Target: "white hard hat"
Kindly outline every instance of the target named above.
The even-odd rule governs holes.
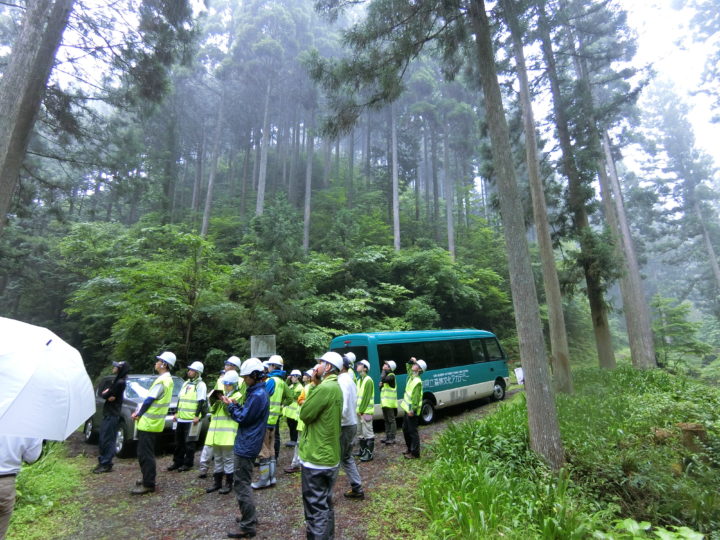
[[[156,356],[156,358],[163,361],[167,364],[172,367],[174,367],[176,361],[176,357],[175,354],[169,351],[165,351],[158,356]]]
[[[345,356],[349,359],[351,363],[354,363],[356,359],[356,355],[352,352],[350,351],[345,354]]]
[[[255,372],[264,372],[264,367],[261,361],[257,358],[250,358],[243,363],[240,369],[240,376],[251,376]]]
[[[427,365],[425,361],[421,359],[420,359],[416,362],[423,372],[425,372],[427,369]]]
[[[266,360],[267,361],[262,361],[262,364],[266,370],[271,371],[270,369],[270,365],[268,361]]]
[[[325,352],[319,360],[329,363],[339,370],[341,370],[343,366],[343,362],[342,358],[338,353],[334,352]]]
[[[272,364],[277,365],[282,367],[284,364],[283,362],[283,358],[279,355],[276,354],[271,356],[270,357],[267,361],[268,364]]]
[[[370,368],[370,364],[368,360],[364,359],[360,361],[359,364],[364,365],[367,369],[369,372]]]
[[[238,370],[241,366],[241,359],[236,356],[230,356],[225,362],[225,364],[229,364],[235,366]]]
[[[391,360],[388,360],[384,362],[389,366],[391,371],[395,371],[395,370],[397,366],[395,361]]]
[[[204,370],[204,366],[201,362],[197,361],[195,361],[188,366],[188,369],[193,370],[197,372],[202,374]]]
[[[314,373],[312,369],[308,369],[310,370],[305,371],[303,375],[307,376],[312,378]]]
[[[295,369],[291,371],[290,376],[295,376],[299,377],[303,375],[302,374],[299,369]]]
[[[227,372],[222,376],[221,381],[223,384],[230,385],[237,385],[239,382],[239,376],[237,372],[232,370]]]

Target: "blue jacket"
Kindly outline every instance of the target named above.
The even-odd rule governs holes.
[[[259,455],[263,443],[269,411],[269,399],[264,382],[259,382],[247,389],[246,398],[242,405],[234,404],[228,405],[228,411],[233,420],[239,424],[234,446],[234,453],[239,456],[254,459]]]
[[[278,377],[284,380],[286,377],[286,372],[283,370],[275,370],[268,373],[267,378],[265,384],[266,384],[266,388],[268,395],[273,395],[275,390],[275,382],[271,377]]]

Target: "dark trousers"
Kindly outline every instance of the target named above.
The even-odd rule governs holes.
[[[156,477],[155,445],[157,436],[157,432],[150,432],[139,430],[137,432],[138,439],[137,444],[137,452],[138,460],[143,477],[142,482],[144,487],[155,487]]]
[[[255,533],[257,522],[256,511],[253,492],[251,485],[254,459],[234,455],[234,479],[233,488],[237,499],[241,517],[239,524],[240,529],[246,532]]]
[[[119,424],[120,417],[116,415],[104,415],[101,424],[99,434],[99,457],[98,455],[99,464],[103,466],[112,466],[112,461],[115,454],[117,428]]]
[[[418,430],[418,418],[416,414],[411,417],[406,414],[403,423],[403,431],[405,442],[410,453],[417,457],[420,457],[420,442]]]
[[[330,540],[334,538],[334,513],[332,497],[332,490],[337,476],[338,468],[326,469],[314,469],[303,466],[301,474],[301,486],[303,498],[304,512],[306,523],[306,537],[310,540]]]
[[[278,420],[278,424],[276,426],[274,437],[274,455],[277,462],[277,458],[278,460],[280,449],[280,431],[279,426],[280,428],[279,421]]]
[[[193,467],[196,441],[188,440],[189,432],[193,425],[193,422],[177,422],[175,433],[175,446],[173,459],[174,465],[181,466]]]
[[[297,442],[298,438],[298,434],[297,427],[298,423],[297,420],[291,418],[287,418],[287,423],[289,432],[290,440],[293,442]]]
[[[396,420],[397,409],[395,408],[383,407],[382,410],[384,419],[385,427],[385,440],[390,441],[394,441],[396,436],[397,425]]]

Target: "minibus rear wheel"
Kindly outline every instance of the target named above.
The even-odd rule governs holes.
[[[435,417],[435,409],[433,404],[431,400],[427,399],[423,399],[420,417],[423,424],[431,424]]]

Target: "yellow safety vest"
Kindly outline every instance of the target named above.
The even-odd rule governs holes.
[[[288,387],[293,395],[293,399],[291,403],[283,408],[282,411],[283,416],[289,419],[298,420],[300,407],[297,401],[303,388],[302,384],[298,382]]]
[[[303,387],[303,389],[301,392],[301,397],[304,393],[304,399],[306,400],[311,390],[314,387],[314,383],[310,382]],[[304,430],[305,425],[303,421],[298,418],[298,422],[297,429],[299,432]],[[300,409],[303,405],[299,405]]]
[[[405,390],[404,396],[401,402],[401,407],[406,413],[412,411],[416,414],[420,414],[422,403],[422,380],[419,376],[417,377],[413,376],[408,379]],[[419,386],[420,390],[418,393],[420,399],[414,396],[415,388]],[[415,397],[416,403],[413,403],[413,398]]]
[[[225,405],[221,401],[213,407],[213,410],[205,441],[205,445],[216,446],[232,446],[235,441],[238,425],[230,416]],[[239,403],[243,397],[240,391],[237,390],[226,397],[230,399],[234,399]]]
[[[270,378],[275,381],[275,385],[273,393],[269,398],[270,400],[270,404],[268,421],[268,425],[273,426],[277,425],[279,419],[282,413],[282,404],[284,393],[284,389],[286,386],[281,377],[274,376]]]
[[[388,384],[382,383],[382,387],[380,392],[381,406],[384,408],[397,408],[397,395],[396,388],[390,387]],[[392,374],[394,379],[396,375]]]
[[[182,386],[178,396],[177,418],[183,420],[190,420],[194,419],[196,414],[198,405],[197,392],[197,387],[202,381],[198,377],[196,379],[185,381]]]
[[[173,380],[170,376],[158,376],[149,389],[151,393],[156,385],[163,385],[163,391],[162,396],[154,400],[145,413],[143,414],[138,422],[137,429],[141,431],[152,432],[162,432],[165,426],[165,421],[170,403],[172,398]]]
[[[374,414],[374,383],[372,379],[368,374],[358,379],[357,383],[358,393],[358,414]],[[364,411],[359,409],[359,408],[367,390],[366,389],[369,384],[370,399]]]

